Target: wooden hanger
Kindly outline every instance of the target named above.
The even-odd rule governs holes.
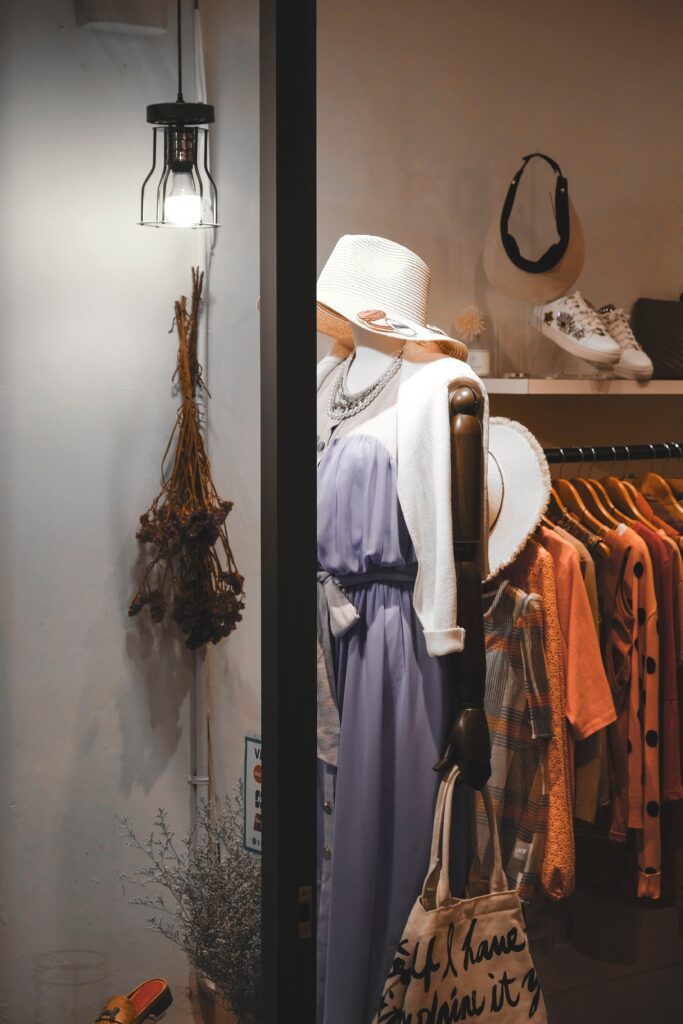
[[[592,532],[566,507],[554,484],[552,484],[548,512],[550,518],[557,525],[565,529],[582,542],[590,551],[603,557],[609,557],[611,553],[610,548],[601,537]]]
[[[584,544],[591,554],[598,555],[602,557],[610,557],[611,553],[610,547],[602,537],[593,533],[571,513],[567,511],[565,515],[558,519],[556,525],[562,528]]]
[[[613,505],[603,485],[600,490],[594,485],[599,483],[590,477],[584,478],[580,475],[571,481],[592,514],[609,528],[615,528],[622,520],[616,517],[612,511]]]
[[[622,480],[614,476],[609,476],[604,479],[604,484],[617,509],[630,519],[638,521],[648,526],[651,525],[635,503],[634,499]]]
[[[559,479],[554,483],[558,493],[568,510],[572,513],[595,534],[600,535],[604,533],[607,528],[604,522],[597,518],[588,508],[577,488],[569,480]]]
[[[632,479],[624,479],[622,482],[624,486],[630,494],[633,500],[636,504],[641,514],[648,524],[656,528],[651,517],[650,512],[654,515],[654,513],[646,498],[645,500],[647,504],[647,510],[644,509],[639,505],[637,500],[639,496],[642,498]]]
[[[681,503],[683,496],[683,477],[676,477],[671,475],[667,475],[666,479],[668,483],[675,500],[679,503]],[[680,443],[674,442],[674,446],[678,449],[678,458],[683,460],[683,448]]]
[[[599,500],[610,516],[617,524],[629,521],[629,517],[620,512],[616,507],[602,479],[591,479],[589,482]]]
[[[683,516],[683,508],[677,499],[672,490],[667,479],[659,474],[652,471],[650,471],[638,482],[639,486],[646,477],[653,478],[665,489],[666,495],[670,498],[674,505],[676,513]]]
[[[664,489],[667,496],[670,500],[673,506],[672,510],[683,519],[683,507],[676,497],[667,479],[661,475],[651,470],[640,479],[644,480],[647,477],[655,478],[660,485]]]
[[[642,495],[634,482],[630,481],[625,481],[626,485],[633,495],[637,495],[644,499],[647,509],[643,514],[647,517],[648,523],[654,531],[660,532],[660,528],[658,522],[659,517],[651,505],[650,499],[646,495]],[[665,484],[669,482],[667,478],[663,478],[656,474],[652,468],[651,472],[654,477],[664,482]],[[683,553],[683,535],[679,535],[677,539],[679,548]],[[653,456],[650,467],[654,467],[655,445],[650,445]],[[677,538],[670,538],[675,541]]]
[[[590,511],[609,528],[613,529],[621,523],[624,517],[616,510],[604,486],[599,480],[594,480],[589,474],[587,478],[581,477],[581,469],[583,462],[579,468],[579,475],[572,482]],[[596,455],[595,448],[591,448],[594,461],[596,461]]]
[[[624,520],[618,517],[611,511],[613,504],[610,499],[606,505],[601,493],[593,486],[595,482],[592,478],[577,478],[573,482],[586,505],[593,514],[611,530]]]
[[[550,518],[555,522],[569,513],[555,488],[554,481],[551,485],[548,507],[547,505],[547,512]]]
[[[613,506],[611,510],[613,515],[618,518],[622,517],[627,524],[635,520],[649,526],[651,525],[638,508],[630,492],[621,479],[614,475],[608,475],[603,479],[602,483]],[[630,460],[630,449],[625,445],[628,460]],[[617,457],[616,449],[613,445],[612,450],[615,457],[615,464]]]
[[[632,521],[633,517],[628,513],[621,511],[615,504],[612,496],[606,487],[604,479],[594,479],[591,483],[602,504],[617,524],[622,523],[627,525]],[[614,458],[612,465],[616,467],[617,457],[617,451],[615,446],[611,446],[612,451]],[[608,476],[614,474],[607,474]]]

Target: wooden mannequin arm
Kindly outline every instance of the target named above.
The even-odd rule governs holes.
[[[454,546],[457,578],[457,599],[460,625],[464,627],[466,635],[465,649],[460,653],[446,656],[449,683],[454,692],[455,716],[451,724],[443,755],[435,767],[436,771],[443,772],[456,763],[460,766],[463,781],[480,789],[490,777],[490,740],[484,705],[486,670],[484,638],[481,576],[477,559],[480,545],[486,543],[486,538],[480,537],[482,480],[484,471],[482,421],[484,402],[478,388],[472,383],[453,382],[449,388],[449,402],[451,417],[451,467]]]

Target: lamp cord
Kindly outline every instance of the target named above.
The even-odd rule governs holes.
[[[184,102],[182,90],[182,56],[181,7],[181,0],[177,0],[177,50],[178,72],[178,89],[177,102]]]

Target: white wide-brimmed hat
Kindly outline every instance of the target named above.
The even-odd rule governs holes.
[[[338,241],[320,275],[317,288],[318,331],[337,339],[350,340],[352,325],[389,337],[418,342],[436,342],[453,357],[467,360],[468,347],[427,322],[431,275],[427,264],[412,251],[397,243],[380,237],[368,235],[344,235]]]
[[[487,478],[489,526],[489,579],[510,564],[521,551],[540,523],[549,501],[551,482],[549,467],[542,448],[532,433],[520,423],[503,417],[492,417],[489,422],[489,452]]]
[[[506,296],[540,305],[552,301],[570,292],[580,275],[585,260],[585,242],[581,223],[569,195],[568,184],[556,162],[543,154],[535,153],[524,158],[524,162],[513,178],[507,193],[501,214],[497,215],[488,232],[483,253],[483,265],[490,283]],[[552,244],[544,255],[537,260],[526,259],[521,253],[516,240],[509,230],[509,221],[521,178],[530,160],[538,156],[548,163],[556,174],[555,215],[559,241]]]

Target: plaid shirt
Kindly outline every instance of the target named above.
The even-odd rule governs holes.
[[[517,888],[521,899],[529,901],[533,897],[543,857],[547,827],[548,802],[545,767],[547,738],[552,735],[550,698],[544,651],[543,602],[537,594],[528,595],[505,581],[495,594],[485,614],[485,627],[487,671],[485,705],[492,745],[492,773],[489,785],[499,828],[504,865],[510,886]],[[491,861],[491,844],[482,799],[477,796],[477,835],[479,848],[483,853],[483,874],[488,877]]]

